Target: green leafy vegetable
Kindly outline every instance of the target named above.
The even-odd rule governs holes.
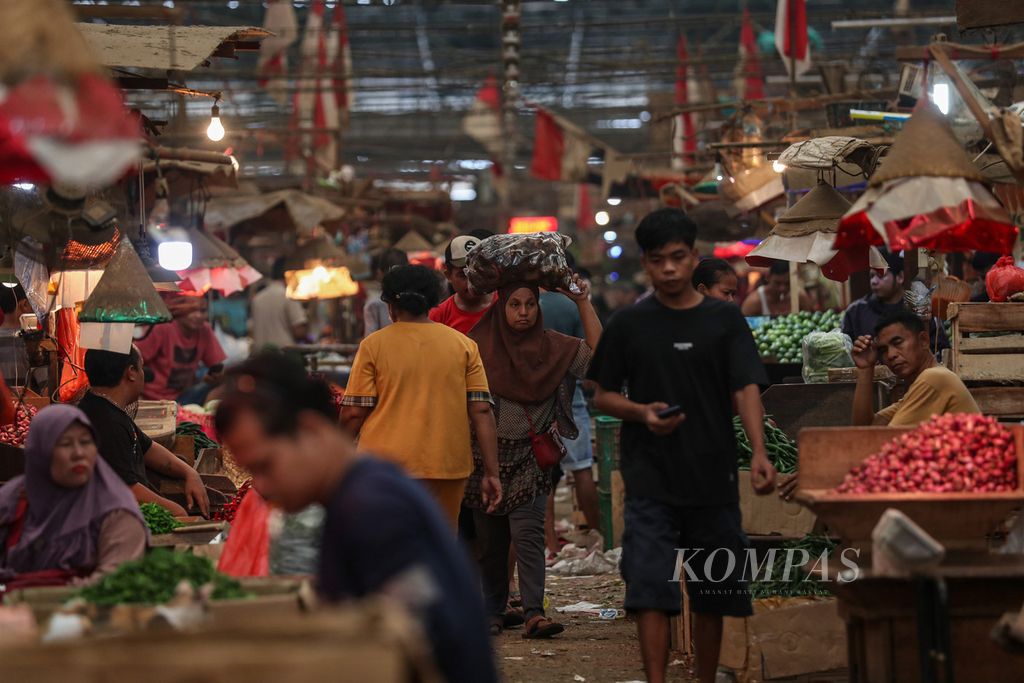
[[[851,357],[852,343],[849,338],[839,330],[828,332],[811,332],[803,340],[804,351],[803,355],[804,361],[802,376],[806,383],[828,383],[828,370],[832,368],[845,368],[855,366]]]
[[[152,534],[157,535],[170,533],[184,524],[179,521],[167,510],[161,506],[153,503],[141,503],[140,508],[146,524]]]
[[[194,456],[197,458],[202,450],[208,448],[218,448],[219,444],[211,439],[203,430],[199,424],[193,422],[183,421],[176,426],[175,435],[192,436],[194,439]]]
[[[227,599],[248,597],[239,582],[216,571],[210,559],[157,547],[141,559],[125,563],[94,585],[84,588],[80,594],[86,601],[100,605],[130,604],[134,603],[155,604],[165,603],[173,597],[177,585],[183,580],[188,580],[197,589],[209,583],[214,584],[213,599]]]

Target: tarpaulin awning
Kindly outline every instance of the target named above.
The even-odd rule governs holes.
[[[256,43],[271,34],[262,28],[233,26],[223,27],[199,26],[187,26],[171,27],[78,23],[76,26],[102,64],[108,67],[116,67],[184,71],[191,71],[220,51],[229,57],[240,43]]]
[[[255,195],[236,195],[211,198],[207,205],[205,215],[205,226],[212,231],[227,230],[240,223],[261,216],[279,205],[283,207],[293,222],[293,226],[280,226],[281,231],[290,227],[303,234],[309,234],[319,225],[326,221],[339,220],[347,214],[347,210],[325,199],[298,190],[290,189]]]

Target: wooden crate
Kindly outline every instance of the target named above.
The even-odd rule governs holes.
[[[833,532],[852,545],[870,548],[871,530],[888,507],[901,510],[947,547],[985,547],[987,534],[1000,529],[1012,512],[1024,505],[1024,425],[1010,425],[1017,443],[1019,484],[1017,491],[990,493],[924,493],[838,494],[833,490],[853,467],[880,450],[885,443],[910,430],[905,428],[867,427],[807,428],[801,431],[799,441],[799,476],[796,500],[811,509]]]
[[[949,310],[950,319],[953,323],[950,368],[965,381],[1024,380],[1024,304],[1010,303],[951,303]],[[972,333],[1001,333],[997,336],[971,337]]]

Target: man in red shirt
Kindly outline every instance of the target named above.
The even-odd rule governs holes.
[[[152,370],[155,379],[146,383],[142,397],[147,400],[176,400],[184,392],[196,383],[196,373],[201,362],[209,370],[208,379],[216,378],[222,370],[226,356],[206,318],[205,299],[200,296],[179,295],[167,302],[174,318],[173,322],[153,326],[148,335],[135,343],[143,356],[146,367]]]
[[[479,244],[481,240],[471,235],[462,235],[454,238],[445,249],[445,276],[456,293],[430,311],[429,316],[432,321],[443,324],[465,334],[469,332],[492,305],[496,299],[497,294],[475,294],[471,290],[464,270],[469,252]]]

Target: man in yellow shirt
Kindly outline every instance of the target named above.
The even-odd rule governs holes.
[[[858,337],[853,346],[853,358],[858,370],[853,409],[853,425],[916,426],[937,414],[952,413],[977,413],[981,412],[967,388],[958,376],[946,368],[938,365],[930,349],[928,330],[921,319],[909,311],[900,311],[881,319],[875,329],[874,337],[867,335]],[[879,359],[909,387],[901,400],[875,414],[873,406],[874,369]]]

